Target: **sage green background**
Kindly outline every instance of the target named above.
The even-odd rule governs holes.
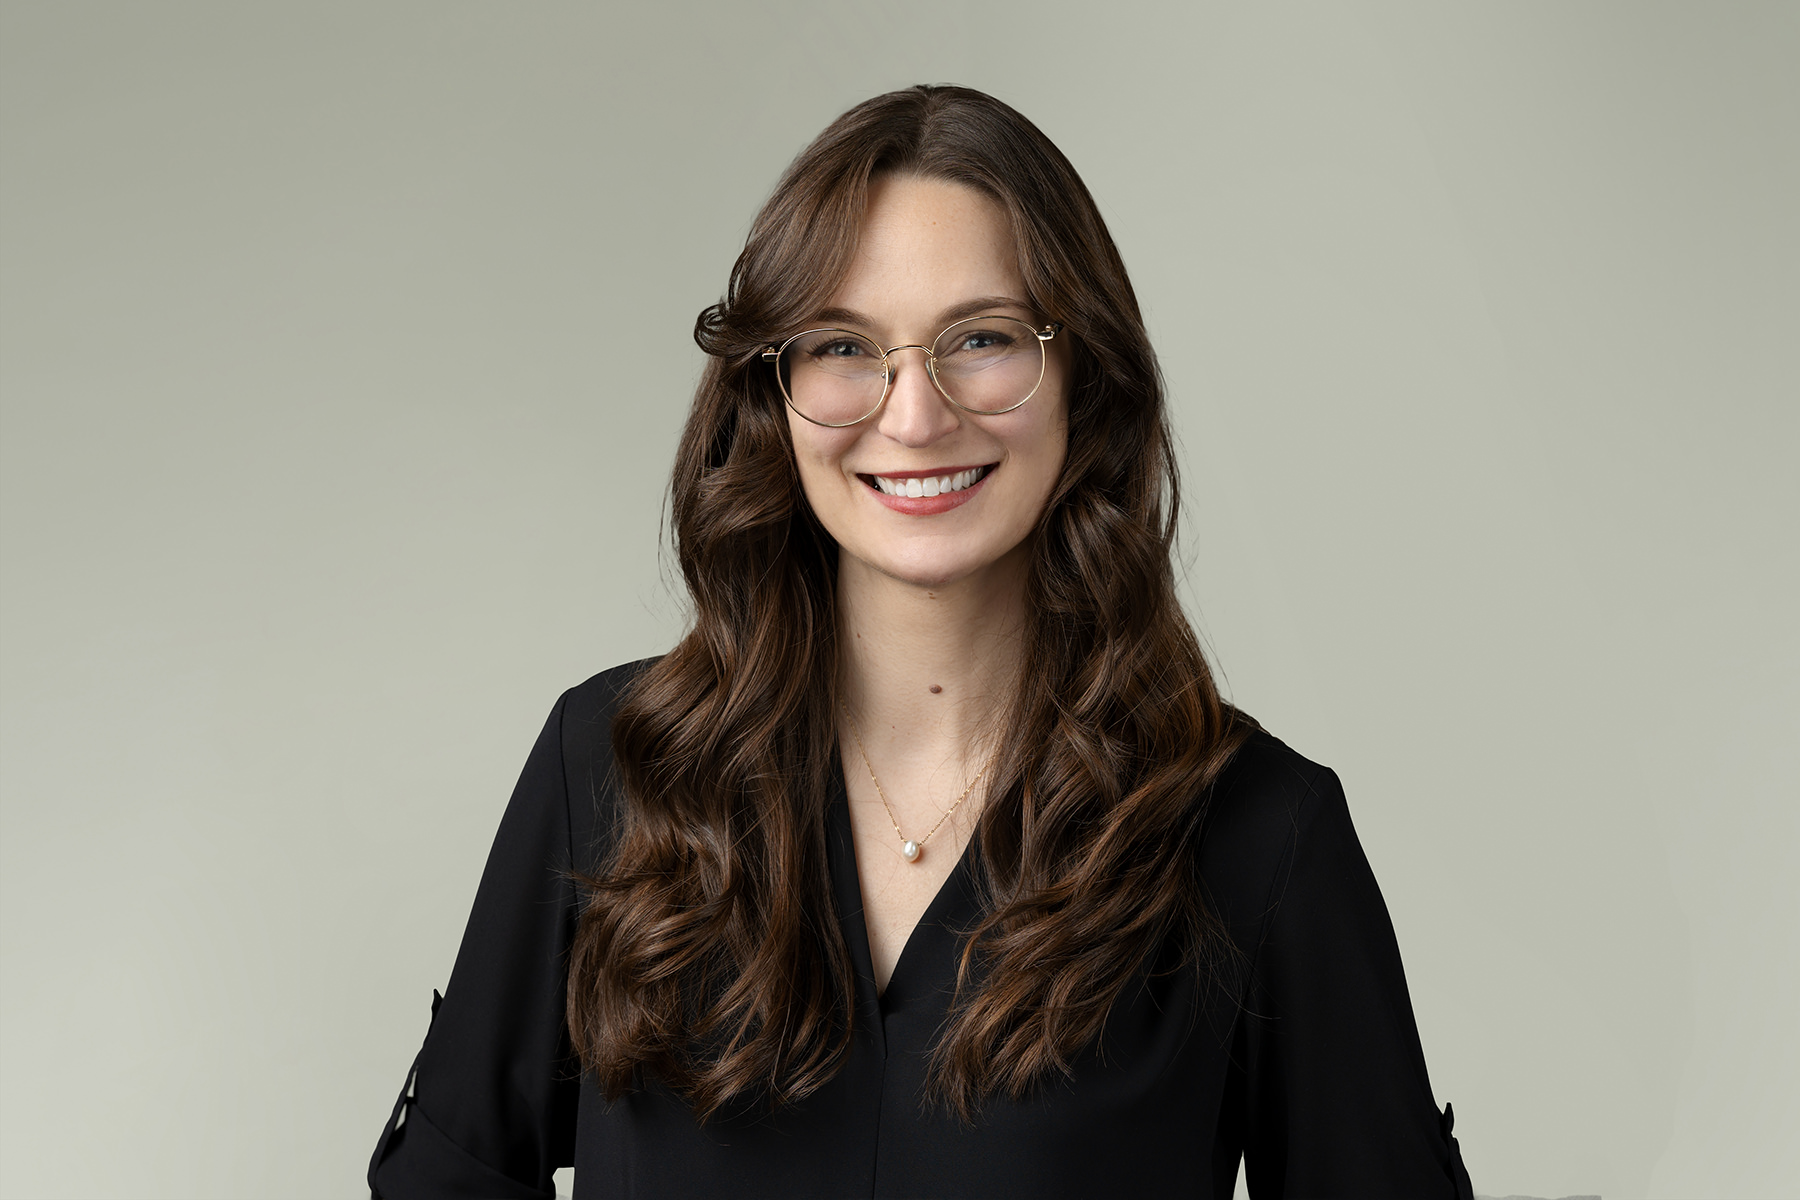
[[[971,83],[1030,114],[1084,172],[1131,266],[1166,369],[1184,451],[1191,606],[1237,700],[1300,750],[1339,769],[1398,929],[1438,1099],[1454,1101],[1468,1168],[1487,1194],[1770,1197],[1800,1193],[1800,762],[1800,227],[1800,8],[1790,4],[875,5],[7,4],[0,8],[4,837],[0,850],[0,1193],[7,1197],[351,1197],[449,969],[490,837],[524,754],[559,690],[606,666],[666,648],[683,621],[657,542],[664,479],[700,357],[688,337],[782,165],[830,118],[864,96],[921,80]]]

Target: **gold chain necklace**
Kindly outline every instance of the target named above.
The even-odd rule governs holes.
[[[976,774],[962,794],[938,820],[924,836],[916,841],[907,838],[900,829],[892,809],[878,780],[860,738],[860,731],[846,704],[842,710],[852,729],[853,737],[871,780],[881,800],[896,834],[902,841],[901,853],[906,862],[913,863],[920,859],[924,844],[943,824],[969,795],[995,759],[991,758]]]

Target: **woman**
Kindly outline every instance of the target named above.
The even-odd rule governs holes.
[[[676,539],[695,627],[667,657],[606,672],[563,695],[533,752],[500,829],[447,993],[370,1170],[379,1196],[551,1196],[554,1168],[573,1163],[579,1196],[1230,1196],[1241,1154],[1253,1195],[1469,1196],[1449,1123],[1433,1103],[1390,924],[1332,774],[1288,749],[1222,701],[1176,598],[1169,559],[1178,497],[1159,377],[1124,267],[1085,186],[1052,143],[1005,104],[968,89],[919,87],[873,99],[842,116],[794,162],[755,223],[722,303],[702,313],[695,336],[710,358],[679,449],[672,488]]]

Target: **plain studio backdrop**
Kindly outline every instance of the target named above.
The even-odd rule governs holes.
[[[1397,927],[1438,1100],[1450,1100],[1478,1191],[1637,1197],[1771,1197],[1800,1191],[1799,768],[1800,8],[1790,5],[841,5],[34,5],[0,7],[3,174],[4,795],[0,1191],[7,1197],[351,1197],[446,979],[491,836],[522,760],[559,690],[606,666],[663,651],[684,625],[658,534],[668,466],[702,358],[689,339],[782,166],[844,107],[914,81],[959,81],[997,94],[1036,121],[1085,174],[1132,270],[1168,379],[1185,471],[1187,601],[1238,704],[1341,777]]]

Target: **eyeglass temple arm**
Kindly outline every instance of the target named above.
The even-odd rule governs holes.
[[[773,345],[768,345],[761,353],[761,358],[766,362],[776,362],[779,357],[779,350],[777,346]]]

